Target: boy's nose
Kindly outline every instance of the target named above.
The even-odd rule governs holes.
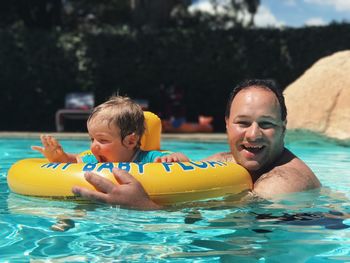
[[[100,147],[98,143],[94,142],[91,144],[91,150],[94,151],[99,151]]]

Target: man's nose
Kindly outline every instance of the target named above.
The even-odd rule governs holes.
[[[262,133],[260,128],[258,124],[258,123],[253,122],[255,123],[253,123],[247,128],[246,133],[246,137],[251,140],[255,140],[260,138],[262,137]]]

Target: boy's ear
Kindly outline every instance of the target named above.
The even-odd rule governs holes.
[[[136,147],[138,143],[139,139],[139,136],[134,133],[132,133],[128,135],[124,138],[123,143],[126,147],[132,149]]]

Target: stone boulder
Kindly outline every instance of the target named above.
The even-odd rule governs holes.
[[[333,55],[325,57],[319,60],[300,77],[286,88],[284,92],[288,114],[288,120],[287,129],[304,129],[319,133],[337,139],[350,140],[350,50],[334,53]]]

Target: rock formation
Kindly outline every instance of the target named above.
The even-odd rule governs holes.
[[[334,53],[333,55],[325,57],[319,60],[300,77],[286,88],[284,92],[288,111],[288,120],[287,129],[304,129],[313,131],[334,138],[348,140],[350,139],[350,50]]]

